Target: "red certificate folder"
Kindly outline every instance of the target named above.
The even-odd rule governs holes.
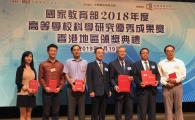
[[[148,70],[143,70],[142,72],[141,70],[142,83],[145,85],[153,85],[153,87],[156,83],[157,82],[155,74],[152,74],[152,71]]]
[[[38,90],[38,81],[36,80],[30,80],[29,83],[29,88],[34,92],[32,93],[36,93]]]
[[[155,86],[157,82],[156,77],[156,75],[155,74],[151,74],[150,76],[149,74],[149,85]]]
[[[130,92],[130,86],[131,82],[130,84],[129,76],[127,75],[119,75],[118,78],[118,83],[119,91],[122,92]]]
[[[176,79],[177,77],[176,73],[175,72],[170,74],[169,73],[169,78]]]
[[[57,88],[57,80],[49,80],[48,83],[48,87],[50,88],[51,92],[55,92]]]
[[[75,87],[74,91],[79,92],[84,92],[84,88],[85,89],[83,85],[83,83],[84,85],[83,80],[76,80],[75,83]]]

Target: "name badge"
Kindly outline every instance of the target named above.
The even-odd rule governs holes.
[[[51,72],[55,72],[57,70],[55,68],[51,68],[50,70]]]
[[[108,68],[104,68],[106,72],[107,71],[108,73]]]
[[[131,67],[127,67],[127,70],[132,70],[132,68]]]
[[[154,69],[155,69],[155,65],[152,65],[151,68]]]

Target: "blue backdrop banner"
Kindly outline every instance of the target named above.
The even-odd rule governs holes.
[[[20,63],[21,56],[24,51],[28,50],[33,51],[36,70],[38,70],[38,66],[43,60],[47,59],[47,53],[46,48],[48,44],[53,43],[57,44],[59,47],[57,58],[63,63],[68,59],[72,57],[70,50],[70,46],[73,44],[78,44],[82,46],[82,58],[87,60],[89,62],[93,61],[95,57],[93,53],[94,48],[101,45],[106,51],[105,57],[104,61],[108,63],[116,58],[116,47],[122,45],[126,46],[127,50],[127,59],[133,62],[139,60],[139,50],[143,47],[149,48],[150,52],[150,59],[157,62],[165,58],[163,51],[165,45],[172,44],[176,47],[176,57],[184,61],[187,69],[187,76],[183,83],[183,102],[195,102],[195,96],[195,43],[195,3],[167,2],[147,2],[141,1],[139,2],[123,0],[114,1],[110,0],[38,0],[0,0],[0,52],[0,106],[15,106],[17,91],[15,83],[15,72]],[[41,88],[37,95],[37,104],[41,106]],[[158,102],[162,102],[162,88],[159,86]],[[64,89],[62,103],[66,105],[65,90]],[[86,103],[90,103],[89,98]]]

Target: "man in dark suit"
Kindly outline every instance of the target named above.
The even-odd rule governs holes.
[[[135,77],[136,89],[137,96],[138,102],[137,100],[138,106],[137,105],[138,115],[138,119],[141,120],[146,120],[146,116],[148,112],[148,120],[156,120],[156,97],[158,81],[160,80],[160,76],[157,65],[155,62],[149,60],[149,49],[147,48],[143,48],[140,50],[140,54],[141,60],[138,61],[134,63],[134,65],[136,73]],[[143,70],[151,70],[154,75],[156,76],[156,80],[157,80],[156,84],[152,85],[147,85],[142,83],[141,71],[145,71]]]
[[[106,104],[106,102],[107,96],[111,96],[109,80],[109,71],[108,66],[107,64],[103,62],[104,54],[104,49],[101,47],[97,47],[94,52],[95,52],[96,58],[96,60],[95,61],[88,64],[87,69],[87,82],[89,90],[89,94],[92,100],[92,114],[91,119],[94,120],[105,120]]]
[[[111,83],[113,87],[113,91],[115,103],[115,119],[118,120],[122,120],[122,112],[124,108],[125,114],[125,120],[131,120],[133,115],[133,89],[132,84],[128,87],[132,87],[131,88],[130,92],[120,92],[120,90],[118,86],[118,75],[127,75],[129,76],[129,80],[131,81],[133,80],[134,72],[133,64],[125,59],[126,53],[126,48],[122,46],[118,48],[117,51],[116,50],[118,56],[117,59],[110,63],[109,67],[110,69],[110,77]]]

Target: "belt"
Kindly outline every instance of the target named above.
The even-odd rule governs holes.
[[[178,86],[182,84],[182,82],[178,82],[180,83],[175,83],[175,86],[171,87],[174,88],[172,87]],[[165,88],[171,88],[164,85],[162,86]]]
[[[180,83],[176,83],[175,86],[178,86],[182,84],[182,82],[178,82]]]

